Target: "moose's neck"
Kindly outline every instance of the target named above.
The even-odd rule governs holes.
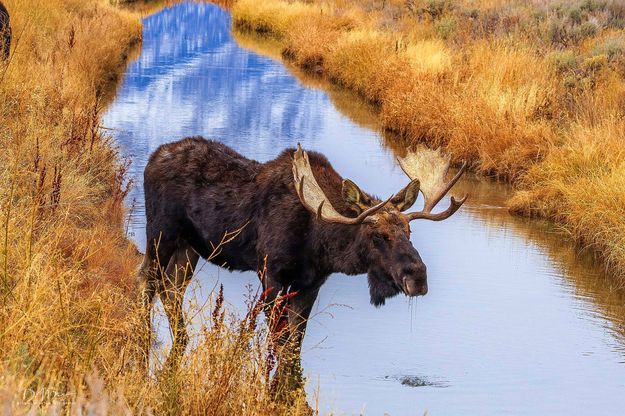
[[[367,272],[367,267],[362,250],[359,245],[359,226],[335,224],[317,223],[317,231],[319,236],[318,243],[316,248],[320,259],[323,259],[323,263],[330,273],[334,273],[338,272],[350,275],[362,274]]]

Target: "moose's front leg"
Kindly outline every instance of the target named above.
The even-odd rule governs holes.
[[[304,379],[301,364],[301,348],[308,320],[319,290],[319,288],[302,290],[287,296],[284,312],[279,318],[283,322],[276,322],[275,317],[271,327],[276,329],[275,336],[278,362],[272,385],[273,393],[277,399],[288,399],[289,394],[304,388]]]

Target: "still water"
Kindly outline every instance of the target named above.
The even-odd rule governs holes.
[[[610,280],[571,247],[566,238],[548,226],[511,217],[504,208],[508,188],[470,177],[457,186],[459,195],[467,190],[472,197],[454,217],[441,223],[413,222],[413,242],[429,269],[429,294],[413,303],[399,296],[378,309],[370,305],[366,277],[332,276],[322,289],[307,330],[302,359],[311,403],[318,389],[321,411],[342,414],[395,415],[512,414],[532,415],[549,414],[622,414],[625,410],[625,292],[611,286]],[[144,19],[144,40],[140,56],[128,66],[126,76],[106,114],[104,124],[112,129],[125,155],[132,157],[136,186],[130,198],[136,201],[130,219],[129,232],[142,250],[145,246],[141,175],[149,154],[162,144],[195,134],[219,139],[243,154],[261,161],[272,159],[284,148],[301,142],[304,148],[325,153],[337,171],[371,193],[387,196],[409,183],[395,161],[392,148],[377,129],[373,112],[357,98],[286,68],[271,45],[231,33],[230,14],[211,4],[181,3]],[[224,284],[227,301],[235,308],[242,308],[247,286],[258,287],[255,273],[230,273],[207,264],[200,265],[195,296],[206,296],[219,282]]]

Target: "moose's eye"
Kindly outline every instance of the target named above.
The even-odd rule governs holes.
[[[374,243],[376,246],[380,246],[384,244],[385,242],[389,241],[389,237],[387,235],[380,233],[375,233],[372,235],[372,239]]]

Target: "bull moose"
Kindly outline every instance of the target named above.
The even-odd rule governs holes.
[[[264,268],[263,288],[274,298],[280,293],[291,293],[283,319],[288,322],[286,334],[278,340],[290,339],[298,357],[309,314],[321,286],[332,273],[339,272],[351,275],[367,273],[371,304],[382,306],[386,299],[402,292],[410,297],[427,294],[426,266],[410,241],[409,222],[416,219],[443,220],[454,214],[466,200],[451,198],[451,205],[441,213],[432,213],[433,209],[465,172],[465,164],[450,182],[445,181],[451,158],[421,145],[398,161],[412,181],[395,195],[383,201],[362,191],[355,183],[340,176],[322,154],[304,152],[302,148],[284,150],[276,159],[263,163],[248,159],[220,142],[195,136],[160,146],[151,156],[144,171],[145,204],[147,224],[147,249],[139,273],[143,305],[149,329],[149,314],[154,296],[159,293],[175,338],[169,358],[184,351],[188,340],[182,309],[183,294],[200,256],[232,270],[255,271]],[[227,232],[239,229],[239,233],[215,254],[215,248]],[[424,195],[425,207],[419,212],[406,212],[416,201],[419,191]]]
[[[9,14],[7,10],[0,0],[0,60],[4,60],[8,59],[10,53],[11,39],[11,30],[10,23]]]

